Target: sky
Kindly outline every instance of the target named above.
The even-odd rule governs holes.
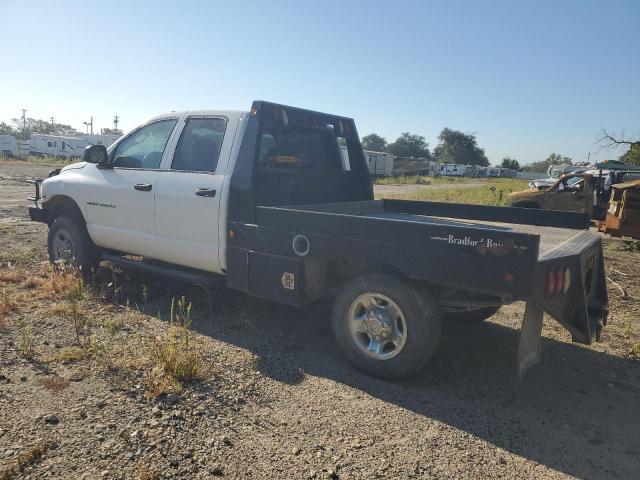
[[[155,115],[172,110],[205,109],[248,109],[255,98],[353,117],[361,137],[374,131],[391,142],[404,131],[423,135],[432,149],[443,126],[475,134],[493,164],[510,155],[523,163],[542,160],[554,151],[578,161],[614,158],[625,151],[603,150],[595,143],[602,129],[640,137],[640,0],[620,1],[346,1],[278,1],[64,1],[0,0],[0,121],[8,122],[26,108],[28,117],[51,118],[84,131],[84,122],[94,117],[94,131],[113,126],[112,117],[117,114],[125,132]]]

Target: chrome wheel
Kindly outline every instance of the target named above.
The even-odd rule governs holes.
[[[407,323],[403,313],[397,304],[387,296],[376,292],[367,292],[357,297],[350,305],[347,315],[348,328],[352,341],[365,355],[378,360],[388,360],[399,354],[405,345],[407,336]]]
[[[71,263],[74,257],[74,251],[72,239],[68,231],[60,228],[55,234],[52,240],[52,258],[54,262]]]

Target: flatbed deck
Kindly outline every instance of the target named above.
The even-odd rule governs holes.
[[[372,219],[388,220],[401,222],[426,224],[433,227],[452,227],[477,229],[485,231],[489,229],[501,233],[533,235],[539,238],[538,260],[547,258],[578,237],[584,237],[583,233],[589,229],[589,219],[584,215],[572,212],[543,211],[530,209],[448,204],[447,203],[392,200],[371,201],[285,207],[286,209],[309,211]]]
[[[372,218],[381,218],[402,221],[408,221],[426,223],[433,225],[454,226],[499,230],[504,232],[523,233],[532,235],[536,235],[540,237],[539,251],[539,259],[547,256],[552,250],[557,248],[580,233],[579,231],[564,228],[554,227],[536,226],[504,222],[497,222],[439,217],[392,212],[386,212],[361,216]]]

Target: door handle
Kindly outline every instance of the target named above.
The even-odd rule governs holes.
[[[205,188],[199,188],[195,190],[195,195],[205,197],[215,197],[216,193],[217,193],[215,189]]]
[[[142,183],[144,184],[136,184],[134,185],[134,189],[140,191],[151,191],[152,189],[152,185],[147,183]]]

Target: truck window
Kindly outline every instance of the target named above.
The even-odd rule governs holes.
[[[257,166],[258,170],[298,170],[313,171],[346,170],[339,144],[339,138],[335,134],[331,125],[326,125],[319,127],[300,126],[284,127],[274,127],[262,132],[260,139]]]
[[[214,172],[216,168],[221,147],[225,132],[227,121],[220,118],[189,118],[182,132],[176,148],[171,168],[175,170],[203,172]]]
[[[144,126],[132,133],[117,146],[114,153],[113,162],[114,167],[135,168],[154,169],[158,169],[165,148],[170,135],[177,122],[176,119],[168,119],[154,122]]]

